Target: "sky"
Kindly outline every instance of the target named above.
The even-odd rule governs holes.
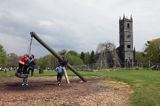
[[[134,46],[137,51],[143,51],[145,42],[160,37],[160,12],[159,0],[0,0],[0,44],[3,46],[7,53],[16,53],[17,55],[21,55],[29,51],[30,36],[30,32],[36,32],[40,38],[52,48],[56,51],[60,51],[64,49],[68,51],[70,50],[74,50],[80,53],[81,51],[89,52],[93,50],[96,51],[98,44],[108,42],[114,43],[118,48],[119,44],[119,17],[124,15],[129,18],[132,16],[133,18],[133,39]],[[32,46],[32,53],[38,57],[43,56],[50,53],[39,44],[35,39],[33,39]]]

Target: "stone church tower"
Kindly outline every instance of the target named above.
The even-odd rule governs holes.
[[[132,67],[134,64],[135,58],[134,60],[135,56],[135,53],[133,49],[133,23],[132,16],[129,18],[125,18],[127,17],[123,16],[122,20],[120,16],[119,23],[119,43],[120,45],[118,49],[119,59],[120,57],[122,67]]]

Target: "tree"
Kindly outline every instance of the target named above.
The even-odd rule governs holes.
[[[89,52],[85,52],[84,55],[85,55],[84,58],[84,62],[87,66],[90,62],[90,53]]]
[[[81,52],[80,57],[84,62],[85,55],[84,52]]]
[[[72,54],[70,55],[78,56],[78,53],[76,51],[70,50],[70,52],[69,50],[67,54]]]
[[[8,54],[8,66],[13,67],[18,67],[18,62],[19,58],[15,53],[12,53]]]
[[[95,54],[93,50],[92,51],[90,57],[89,63],[91,64],[95,63]]]
[[[136,57],[137,65],[143,67],[147,67],[148,65],[148,59],[145,53],[143,52],[136,52],[135,55]]]
[[[147,57],[148,57],[149,67],[151,63],[152,64],[156,64],[160,63],[160,38],[156,39],[154,39],[150,41],[147,41],[146,45],[145,43],[146,46],[144,51]]]
[[[0,45],[0,66],[6,66],[7,64],[7,55],[5,51],[6,50],[4,50],[2,45]]]
[[[105,43],[101,43],[98,45],[97,52],[98,58],[96,63],[96,67],[99,69],[103,69],[113,67],[120,67],[120,60],[117,54],[116,48],[114,44],[109,42]]]
[[[48,54],[50,55],[47,55],[38,59],[37,62],[37,66],[42,69],[50,68],[53,69],[57,66],[58,62],[58,60],[55,56]]]
[[[68,61],[71,65],[83,65],[84,64],[78,53],[75,51],[72,50],[70,51],[66,54],[66,57]]]

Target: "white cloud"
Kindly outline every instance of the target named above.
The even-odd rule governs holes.
[[[47,20],[42,20],[44,21],[40,21],[39,25],[40,23],[40,26],[44,26],[49,27],[53,25],[53,23],[52,22]]]
[[[18,54],[25,52],[24,48],[28,49],[27,48],[29,41],[30,37],[29,32],[33,31],[37,32],[40,37],[49,45],[56,50],[68,49],[72,49],[78,51],[87,51],[96,50],[98,43],[107,42],[107,41],[115,43],[117,47],[119,43],[119,30],[118,26],[119,16],[122,16],[124,12],[127,17],[133,16],[134,34],[134,44],[137,50],[142,50],[145,42],[153,38],[159,37],[160,33],[159,29],[160,23],[159,24],[160,15],[158,14],[160,10],[159,4],[160,2],[159,0],[134,0],[130,1],[126,0],[111,0],[113,1],[105,0],[58,0],[24,0],[26,1],[16,0],[12,1],[8,0],[1,0],[0,9],[0,41],[4,46],[8,52],[14,51]],[[38,43],[34,43],[33,46],[35,54],[42,55],[47,53]],[[4,43],[4,39],[9,39],[9,43],[5,42]]]
[[[30,44],[26,41],[28,40],[26,40],[21,37],[11,36],[7,34],[1,33],[0,34],[0,40],[1,44],[5,47],[3,48],[8,52],[13,53],[17,53],[18,51],[18,55],[20,53],[27,53],[27,48],[28,50],[27,46]]]

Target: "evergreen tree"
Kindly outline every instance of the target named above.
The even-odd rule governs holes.
[[[89,63],[91,64],[95,63],[95,54],[93,50],[92,50]]]
[[[84,52],[81,52],[80,57],[83,61],[84,63],[85,56]]]

